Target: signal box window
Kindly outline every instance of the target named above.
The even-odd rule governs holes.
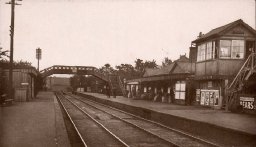
[[[197,61],[203,61],[208,60],[215,59],[215,41],[211,41],[206,43],[205,43],[198,46],[198,48]]]
[[[240,59],[244,58],[244,40],[220,40],[220,58],[235,59]]]

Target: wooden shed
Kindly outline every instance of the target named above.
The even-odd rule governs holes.
[[[35,79],[38,73],[35,68],[19,68],[17,69],[13,69],[13,85],[14,91],[13,89],[14,95],[14,100],[17,101],[23,102],[28,101],[34,98],[35,96]],[[7,80],[8,82],[9,74],[9,70],[7,69],[4,70]]]

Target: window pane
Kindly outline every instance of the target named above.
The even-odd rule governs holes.
[[[213,41],[213,45],[212,54],[212,59],[215,59],[215,41]]]
[[[176,91],[180,91],[180,83],[176,83],[175,85],[175,89]]]
[[[230,57],[231,55],[231,51],[230,53],[231,48],[229,47],[221,47],[220,50],[220,57]]]
[[[244,46],[244,40],[232,40],[232,46]]]
[[[238,58],[237,59],[245,57],[244,56],[244,40],[232,40],[232,56],[230,57],[234,58]]]
[[[220,57],[227,57],[225,58],[230,57],[231,57],[231,40],[220,40]]]
[[[200,54],[201,54],[200,50],[201,52],[201,46],[198,46],[197,55],[197,61],[201,61],[200,56],[201,58]]]
[[[185,91],[185,83],[182,83],[181,86],[180,91]]]
[[[231,40],[220,40],[220,45],[221,47],[225,47],[229,46],[230,48],[231,44]]]
[[[180,92],[180,99],[186,100],[185,99],[185,92]]]
[[[201,61],[205,60],[205,54],[206,48],[206,44],[202,44],[198,46],[197,60],[197,61]]]
[[[232,53],[232,58],[241,58],[240,55],[240,47],[236,46],[233,46]]]
[[[179,99],[180,96],[179,95],[180,92],[175,92],[175,99]]]
[[[206,59],[212,59],[212,42],[208,42],[207,45],[206,55]]]
[[[206,48],[206,44],[202,44],[201,53],[201,57],[202,61],[205,60],[205,56]]]

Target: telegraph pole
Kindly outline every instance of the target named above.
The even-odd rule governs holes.
[[[16,4],[15,0],[10,0],[12,1],[5,3],[7,4],[11,4],[11,17],[10,34],[10,55],[9,72],[9,81],[8,94],[10,99],[13,99],[13,52],[14,36],[14,27],[15,11],[15,5],[22,5],[17,3]],[[19,0],[17,1],[21,1],[23,0]]]

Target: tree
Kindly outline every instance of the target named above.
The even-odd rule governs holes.
[[[140,77],[142,77],[144,73],[146,68],[157,68],[158,65],[157,65],[155,60],[149,61],[145,61],[145,62],[144,64],[143,60],[139,59],[136,59],[135,62],[135,69],[137,73],[139,76]]]
[[[7,53],[10,51],[6,50],[2,50],[2,47],[0,47],[0,59],[2,59],[4,57],[9,57]]]
[[[31,62],[25,61],[19,60],[21,61],[14,61],[13,65],[15,69],[16,68],[36,68],[34,67],[33,67]],[[6,59],[2,59],[1,61],[0,59],[0,67],[5,68],[3,69],[8,69],[9,67],[9,63],[11,63],[7,60]]]
[[[119,76],[123,79],[126,78],[124,79],[128,79],[137,78],[138,77],[136,73],[135,68],[130,64],[122,64],[117,66],[116,65],[117,72]]]
[[[14,63],[14,67],[17,68],[32,68],[33,67],[31,62],[21,60],[19,61],[15,61]]]
[[[114,71],[113,67],[110,67],[112,66],[108,63],[106,63],[103,67],[99,68],[100,72],[102,72],[104,74],[108,74],[115,73],[115,69]]]
[[[143,60],[139,59],[136,59],[135,62],[135,70],[138,72],[143,72],[144,66]]]
[[[145,61],[144,66],[144,70],[147,68],[157,68],[158,65],[157,65],[155,60],[151,60],[153,61]]]
[[[163,67],[171,64],[172,62],[172,60],[167,57],[165,57],[163,63],[162,61],[162,65]]]
[[[86,77],[82,75],[75,74],[74,76],[70,77],[70,84],[71,86],[74,90],[78,88],[79,87],[84,87],[86,83]]]
[[[1,67],[3,66],[0,66],[0,96],[5,93],[7,92],[7,81],[8,83],[6,76],[6,75],[2,69]]]

